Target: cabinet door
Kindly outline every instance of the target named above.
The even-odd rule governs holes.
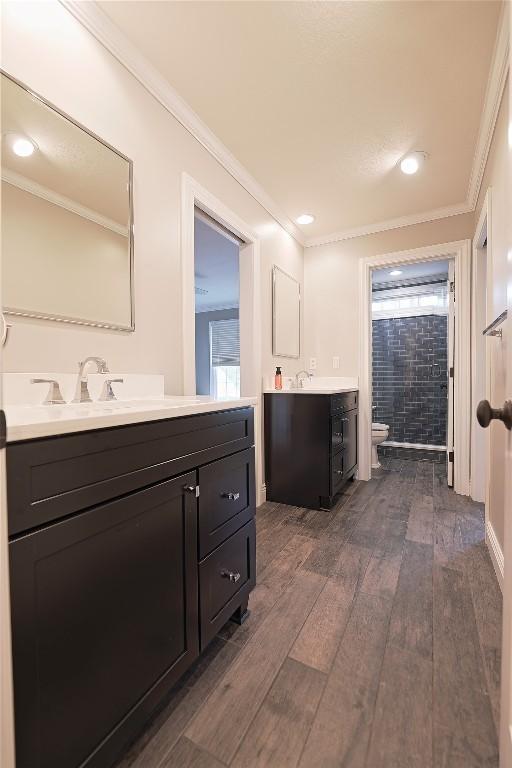
[[[344,464],[344,472],[346,473],[351,471],[357,463],[358,449],[358,413],[355,409],[344,414],[343,431],[343,442],[345,447]]]
[[[197,500],[187,488],[195,486],[195,473],[191,473],[98,507],[11,542],[10,550],[17,768],[70,768],[111,763],[99,761],[92,753],[117,727],[122,735],[132,707],[144,698],[149,701],[165,680],[171,685],[198,654],[197,523]]]

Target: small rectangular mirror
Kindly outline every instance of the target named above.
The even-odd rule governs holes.
[[[75,323],[130,331],[134,329],[133,298],[132,162],[112,147],[14,79],[1,73],[2,167],[2,234],[2,305],[6,314]]]
[[[300,283],[277,266],[274,266],[272,275],[273,281],[273,355],[292,358],[300,358]]]

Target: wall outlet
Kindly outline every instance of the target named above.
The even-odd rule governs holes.
[[[311,357],[309,363],[309,370],[316,370],[317,366],[317,362],[316,358]]]
[[[339,356],[333,356],[332,361],[332,365],[333,369],[339,369],[340,365],[340,360]]]

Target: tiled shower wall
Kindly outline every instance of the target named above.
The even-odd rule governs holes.
[[[412,317],[373,320],[373,406],[373,421],[388,424],[390,428],[388,440],[403,443],[415,443],[427,445],[446,445],[448,380],[447,359],[447,317],[442,315],[424,315]]]

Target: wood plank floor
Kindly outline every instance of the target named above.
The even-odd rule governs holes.
[[[501,595],[484,541],[483,507],[448,490],[442,464],[389,459],[380,476],[367,483],[351,483],[330,513],[267,503],[257,511],[258,582],[250,601],[251,616],[242,627],[229,623],[173,691],[148,727],[118,763],[117,768],[377,768],[498,768],[499,685],[501,625]]]

